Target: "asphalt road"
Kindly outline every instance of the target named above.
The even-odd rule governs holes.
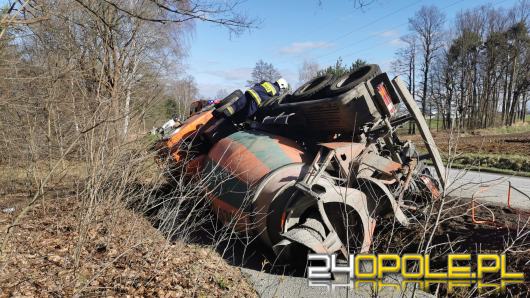
[[[347,283],[346,276],[342,276],[344,280],[335,281],[333,284],[311,283],[307,278],[277,275],[267,273],[245,268],[241,268],[242,272],[252,284],[260,297],[309,297],[321,298],[324,297],[436,297],[432,295],[414,288],[411,283],[401,289],[401,279],[397,276],[390,276],[385,278],[375,289],[368,283],[363,283],[356,285],[351,281]]]
[[[506,175],[490,173],[451,169],[448,173],[447,194],[453,197],[470,198],[474,197],[477,201],[502,206],[508,206],[508,194],[511,185],[510,196],[510,206],[519,209],[530,210],[530,178]]]

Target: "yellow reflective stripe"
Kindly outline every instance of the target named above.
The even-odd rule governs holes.
[[[264,82],[260,85],[265,89],[268,94],[272,96],[276,95],[276,90],[273,85],[269,82]]]
[[[234,110],[232,106],[228,106],[227,109],[230,115],[233,115],[234,114]]]
[[[251,89],[250,89],[246,92],[250,92],[249,93],[253,98],[256,102],[258,106],[261,106],[261,99],[257,93],[257,92]]]

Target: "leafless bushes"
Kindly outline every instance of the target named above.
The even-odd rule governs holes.
[[[252,195],[250,190],[243,194],[237,194],[245,197],[240,210],[230,216],[226,216],[219,206],[212,203],[220,194],[234,191],[229,185],[234,176],[221,170],[220,166],[212,163],[211,168],[190,175],[188,164],[189,160],[184,160],[175,165],[174,160],[168,160],[168,166],[163,166],[166,170],[163,174],[165,179],[163,183],[153,188],[139,196],[137,201],[133,201],[134,208],[146,213],[155,226],[171,241],[176,240],[206,244],[214,248],[225,257],[235,262],[243,261],[247,244],[256,239],[254,224],[250,221],[254,216],[254,212],[249,212]],[[233,244],[237,245],[242,249],[234,251]]]
[[[76,212],[75,249],[71,254],[74,271],[80,269],[95,227],[103,224],[110,229],[115,224],[124,224],[116,220],[124,205],[159,200],[160,188],[164,182],[154,164],[153,154],[148,151],[150,139],[145,134],[150,127],[165,120],[169,113],[184,111],[197,92],[192,79],[181,80],[175,79],[184,74],[179,65],[186,49],[184,37],[193,27],[190,19],[216,22],[236,32],[251,25],[235,8],[237,2],[224,2],[220,4],[190,1],[141,1],[132,6],[126,1],[13,1],[12,9],[2,16],[0,26],[0,140],[1,194],[16,194],[24,199],[17,203],[13,218],[2,223],[0,266],[7,265],[11,256],[20,252],[10,250],[14,234],[34,213],[34,208],[56,203],[64,196],[73,197],[81,206]],[[171,238],[188,239],[190,231],[208,219],[202,207],[202,183],[186,183],[164,195],[159,215],[162,229]],[[142,240],[130,236],[122,253],[126,253],[142,244]],[[52,218],[58,214],[49,213]]]

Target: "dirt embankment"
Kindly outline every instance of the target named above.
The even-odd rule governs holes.
[[[129,211],[120,203],[109,203],[93,208],[93,214],[86,214],[87,205],[81,207],[81,203],[71,198],[48,198],[27,214],[13,232],[5,253],[0,260],[0,297],[19,296],[59,297],[76,295],[89,296],[129,295],[159,297],[236,296],[242,297],[255,296],[255,292],[242,276],[239,269],[228,265],[218,254],[208,248],[180,243],[169,244],[156,229],[142,216]],[[0,196],[0,220],[2,229],[1,234],[5,235],[6,229],[24,204],[23,197]],[[15,207],[16,211],[11,213],[10,207]]]
[[[503,173],[530,176],[530,132],[526,132],[505,134],[489,134],[482,132],[473,134],[451,135],[445,132],[440,133],[433,133],[435,141],[445,161],[451,160],[453,166],[462,168],[463,167],[478,170],[486,170]],[[405,136],[404,139],[408,139],[413,140],[418,147],[420,151],[426,153],[427,151],[419,135]]]

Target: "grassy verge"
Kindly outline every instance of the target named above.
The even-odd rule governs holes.
[[[511,126],[503,126],[493,127],[482,129],[478,129],[471,131],[460,131],[459,133],[463,135],[500,135],[509,134],[530,132],[530,116],[527,116],[527,120],[524,122],[520,121]],[[449,131],[444,130],[442,121],[433,118],[430,122],[427,117],[426,121],[432,133],[449,133]],[[398,134],[403,135],[408,135],[408,124],[405,124],[398,128]],[[419,132],[416,128],[416,135],[419,135]]]
[[[511,175],[530,177],[530,156],[517,155],[511,154],[506,155],[494,154],[466,153],[452,159],[452,168],[467,169],[471,170]],[[447,156],[441,156],[445,164],[448,160]]]
[[[482,166],[480,167],[492,168],[516,171],[517,172],[530,172],[530,157],[526,156],[511,154],[493,154],[471,153],[466,153],[453,159],[454,163],[463,165]]]
[[[526,172],[516,171],[505,169],[501,169],[489,167],[476,166],[472,165],[452,164],[452,168],[457,169],[465,169],[473,171],[477,171],[484,172],[501,174],[506,175],[511,175],[530,178],[530,172]]]
[[[475,131],[479,133],[482,135],[498,135],[507,134],[520,133],[529,132],[530,130],[530,122],[520,122],[516,123],[512,126],[503,126],[477,130]]]

